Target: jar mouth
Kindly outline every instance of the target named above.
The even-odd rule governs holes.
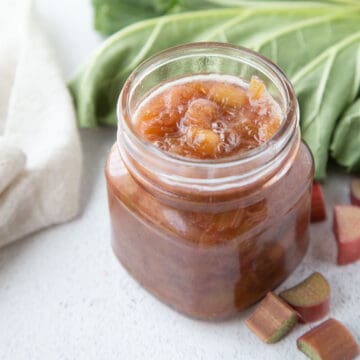
[[[291,124],[296,116],[293,115],[297,110],[297,104],[295,94],[291,84],[282,70],[270,60],[262,55],[244,47],[215,42],[197,42],[173,47],[160,52],[141,63],[128,78],[119,97],[117,106],[118,126],[128,133],[132,140],[155,156],[160,157],[165,157],[167,161],[170,161],[176,164],[185,163],[203,167],[221,167],[228,164],[240,163],[246,159],[252,158],[265,151],[281,140],[291,128]],[[150,72],[155,70],[164,64],[164,57],[173,62],[174,57],[177,59],[192,56],[191,52],[195,50],[196,54],[209,48],[219,53],[230,50],[240,56],[246,54],[251,59],[241,60],[251,66],[254,59],[257,63],[257,67],[261,63],[262,70],[269,75],[273,76],[283,87],[283,92],[285,109],[280,127],[271,138],[253,149],[245,150],[231,156],[213,159],[201,159],[184,157],[161,150],[151,143],[137,136],[131,121],[132,115],[128,105],[131,96],[134,89],[141,80],[144,71]]]
[[[284,173],[286,169],[282,164],[289,158],[289,154],[296,152],[300,143],[298,122],[299,118],[298,105],[293,87],[281,69],[265,57],[247,48],[223,43],[211,42],[197,42],[183,45],[167,49],[151,57],[136,68],[125,83],[119,97],[117,106],[118,126],[117,144],[121,156],[129,171],[142,183],[150,187],[157,183],[165,189],[186,188],[188,193],[198,191],[202,193],[220,191],[249,184],[264,181],[277,173]],[[251,150],[242,151],[232,156],[208,160],[183,157],[161,150],[151,143],[139,137],[134,127],[133,120],[136,107],[142,99],[140,92],[144,96],[162,82],[182,77],[200,74],[216,74],[231,75],[248,80],[254,72],[263,80],[266,80],[272,91],[276,93],[275,100],[279,103],[283,117],[279,128],[272,138]],[[186,68],[185,74],[182,68]]]

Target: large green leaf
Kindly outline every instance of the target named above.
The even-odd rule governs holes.
[[[139,21],[159,16],[176,11],[184,10],[177,6],[177,0],[96,0],[92,0],[95,15],[94,18],[94,24],[96,29],[106,35],[109,35],[130,24]]]
[[[183,43],[197,41],[221,41],[246,46],[260,52],[271,59],[283,68],[293,83],[300,103],[302,135],[312,150],[315,159],[316,177],[321,178],[325,177],[328,152],[333,132],[338,118],[354,100],[359,91],[360,8],[352,5],[341,6],[337,1],[330,5],[320,2],[265,2],[241,1],[242,5],[238,8],[201,11],[166,16],[137,23],[125,28],[108,39],[94,55],[76,78],[71,82],[71,88],[76,104],[78,119],[81,126],[95,126],[99,124],[116,124],[116,101],[122,85],[129,74],[141,61],[156,52]]]
[[[244,5],[244,0],[92,0],[94,8],[94,24],[96,29],[100,32],[106,35],[110,35],[124,27],[139,21],[168,14],[190,11],[217,8],[236,7]],[[359,0],[317,0],[327,3],[352,4]],[[274,3],[274,0],[252,0],[252,2],[261,2],[270,1]],[[312,2],[312,0],[291,0],[293,1]],[[286,1],[288,0],[279,0],[276,2]]]

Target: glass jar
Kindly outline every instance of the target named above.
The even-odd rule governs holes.
[[[307,251],[313,165],[311,154],[300,138],[298,104],[292,87],[285,75],[278,67],[262,56],[247,49],[219,43],[194,43],[166,50],[141,64],[129,77],[120,95],[118,105],[118,138],[109,155],[106,167],[106,174],[112,231],[113,250],[121,263],[135,279],[160,300],[188,316],[203,319],[225,319],[250,306],[285,280],[301,261]],[[139,104],[149,91],[163,82],[184,76],[214,73],[232,75],[248,80],[254,74],[263,80],[269,92],[280,105],[283,116],[281,127],[270,140],[256,148],[233,157],[213,160],[197,160],[171,155],[140,139],[134,129],[134,114]]]

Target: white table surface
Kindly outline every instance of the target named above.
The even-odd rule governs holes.
[[[138,285],[117,262],[110,248],[109,241],[110,236],[103,168],[107,152],[115,138],[115,129],[81,130],[84,154],[84,176],[82,190],[82,213],[72,222],[44,230],[0,250],[0,360],[7,360],[100,359],[113,360],[173,360],[306,359],[296,348],[296,338],[314,325],[299,325],[286,339],[275,345],[264,345],[242,324],[247,312],[230,321],[219,323],[209,323],[191,320],[171,310],[156,300]],[[346,267],[335,266],[335,244],[330,221],[320,225],[312,226],[312,242],[305,260],[281,288],[291,285],[316,270],[324,273],[332,285],[332,298],[331,315],[346,324],[360,342],[360,292],[358,288],[360,277],[360,262]],[[89,0],[37,0],[36,5],[40,20],[54,47],[66,77],[69,78],[100,42],[101,38],[92,30],[92,14]],[[347,176],[332,176],[325,185],[330,208],[332,202],[348,203]]]

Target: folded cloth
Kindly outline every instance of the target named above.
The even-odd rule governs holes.
[[[71,99],[49,46],[37,23],[29,0],[3,0],[1,5],[0,20],[0,247],[28,234],[49,225],[66,221],[74,217],[79,210],[79,192],[82,160],[80,143]]]

